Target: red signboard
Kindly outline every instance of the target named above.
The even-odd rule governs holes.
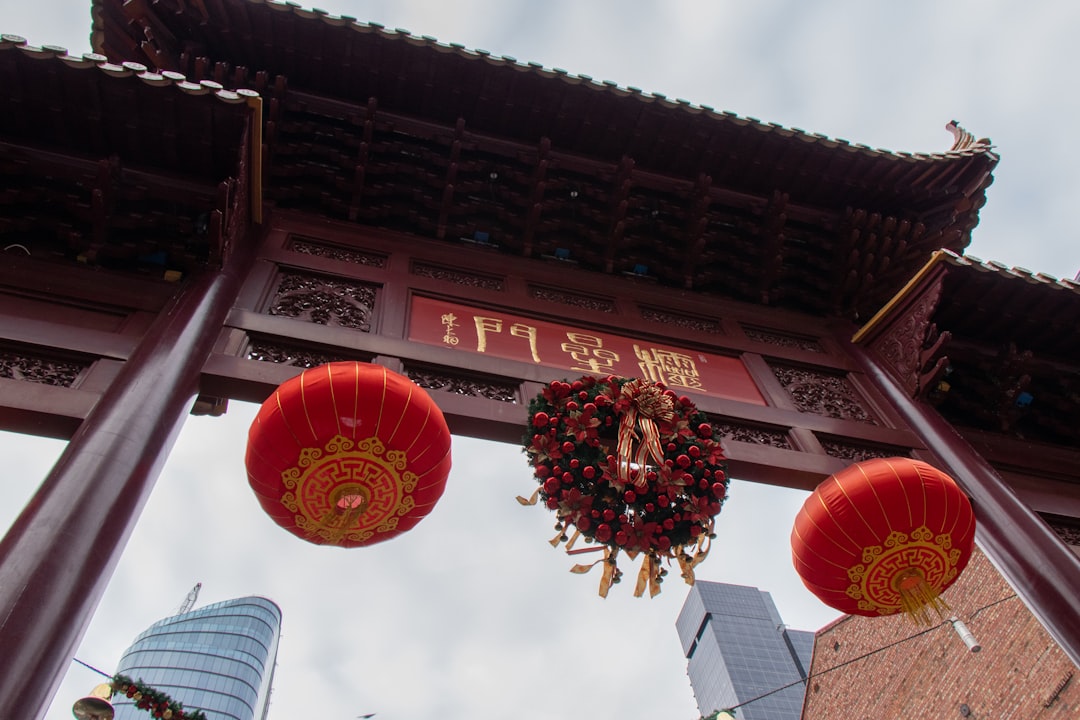
[[[761,405],[766,404],[742,361],[736,357],[704,353],[641,340],[451,303],[422,296],[412,296],[408,339],[412,341],[560,369],[571,373],[639,377],[655,382],[662,382],[675,391],[681,390]]]

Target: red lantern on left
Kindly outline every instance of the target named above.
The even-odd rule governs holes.
[[[282,384],[262,405],[250,429],[246,458],[249,482],[264,510],[274,521],[297,536],[314,543],[354,547],[377,543],[409,530],[430,512],[444,491],[451,464],[451,438],[444,417],[429,395],[412,381],[381,366],[357,362],[337,362],[310,369]]]

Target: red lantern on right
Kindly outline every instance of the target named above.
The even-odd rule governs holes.
[[[970,557],[974,544],[975,520],[970,501],[950,476],[923,462],[905,458],[887,458],[859,462],[829,477],[811,494],[796,517],[791,537],[794,566],[807,588],[827,605],[848,614],[875,616],[905,612],[919,623],[930,624],[930,609],[940,614],[948,607],[938,595],[957,579]]]

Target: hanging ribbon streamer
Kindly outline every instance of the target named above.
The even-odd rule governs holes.
[[[627,483],[631,481],[632,466],[636,465],[639,471],[635,484],[640,487],[646,484],[644,467],[651,461],[661,468],[664,463],[664,454],[656,421],[669,422],[674,418],[672,399],[661,388],[641,380],[632,380],[621,387],[620,399],[629,401],[629,407],[620,419],[617,452],[618,471],[617,475],[620,482]],[[641,442],[635,450],[634,441],[640,438]]]
[[[641,597],[644,593],[646,586],[649,587],[650,597],[654,597],[661,592],[660,583],[660,568],[658,558],[649,552],[644,558],[638,575],[633,597]]]
[[[540,490],[538,487],[528,499],[521,496],[517,496],[516,499],[521,505],[526,506],[531,506],[536,504],[538,500]]]
[[[617,568],[615,558],[619,550],[604,548],[604,558],[589,564],[582,564],[574,565],[569,571],[576,574],[583,574],[587,573],[598,564],[603,564],[604,568],[600,581],[599,594],[601,597],[606,598],[611,585],[617,581]]]

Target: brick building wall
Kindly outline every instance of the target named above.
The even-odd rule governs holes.
[[[948,621],[930,628],[920,627],[904,616],[873,618],[847,616],[822,629],[816,636],[811,671],[802,716],[803,720],[1024,720],[1076,720],[1080,713],[1080,671],[1058,647],[984,555],[977,549],[964,573],[943,595],[954,613],[973,633],[983,650],[971,654]],[[879,647],[884,649],[862,658]]]

